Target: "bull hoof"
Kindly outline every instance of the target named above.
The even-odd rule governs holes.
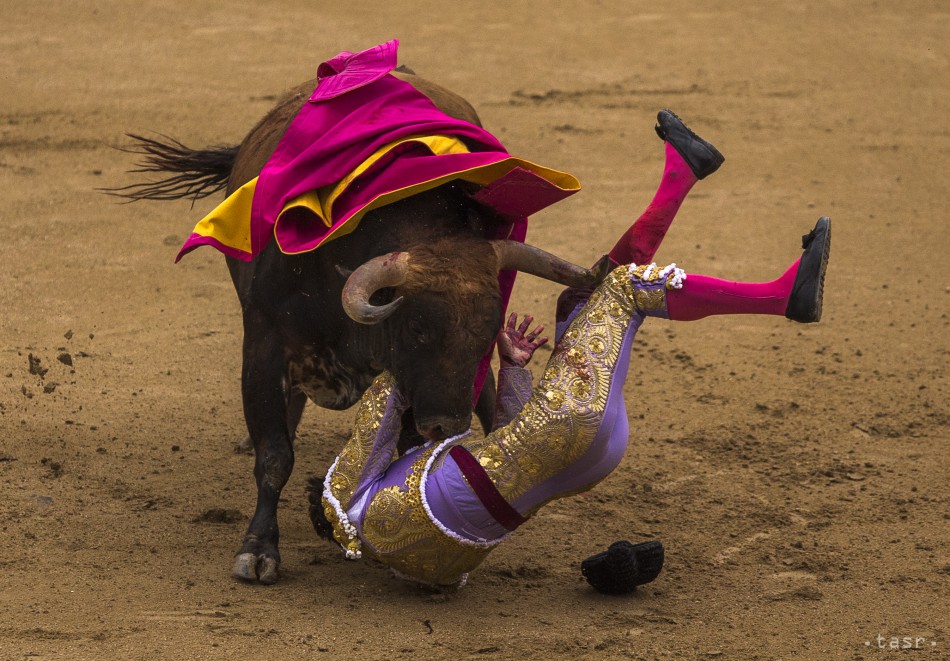
[[[257,555],[253,553],[239,553],[235,558],[232,567],[232,575],[239,579],[269,585],[276,583],[278,579],[278,573],[279,561],[275,558],[263,554]]]

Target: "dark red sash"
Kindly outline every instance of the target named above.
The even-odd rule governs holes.
[[[456,463],[476,495],[485,508],[497,522],[509,531],[513,531],[527,520],[510,505],[499,492],[477,460],[464,447],[456,446],[450,450],[449,454]]]

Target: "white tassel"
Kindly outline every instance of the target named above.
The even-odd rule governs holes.
[[[659,279],[667,278],[667,282],[666,285],[667,289],[681,289],[683,281],[685,281],[687,275],[683,269],[677,268],[676,263],[672,263],[660,270]]]
[[[332,475],[336,468],[339,461],[339,455],[326,474],[324,486],[323,496],[330,504],[333,508],[343,529],[351,543],[357,541],[358,547],[358,532],[356,528],[350,521],[340,502],[333,494],[330,487]],[[344,547],[346,558],[351,560],[360,559],[362,556],[361,551],[352,549],[348,547]]]
[[[667,282],[667,289],[682,289],[683,283],[687,278],[687,274],[683,269],[675,268],[672,275]]]

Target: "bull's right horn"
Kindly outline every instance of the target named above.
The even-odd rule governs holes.
[[[590,270],[583,268],[534,246],[511,240],[496,240],[490,241],[496,253],[500,270],[509,269],[527,273],[571,287],[592,288],[598,285],[606,276],[610,269],[610,262],[605,254]]]
[[[395,312],[403,301],[403,297],[397,298],[389,303],[377,306],[369,302],[372,295],[380,289],[397,286],[405,281],[408,266],[409,254],[404,252],[392,252],[369,260],[354,271],[347,280],[342,291],[342,303],[347,315],[356,322],[369,325],[378,324]]]

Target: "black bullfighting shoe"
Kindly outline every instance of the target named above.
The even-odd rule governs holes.
[[[674,147],[687,163],[696,177],[700,180],[715,172],[724,161],[724,156],[710,143],[697,135],[685,125],[677,115],[668,109],[658,112],[655,130],[660,138]]]
[[[792,320],[803,323],[814,323],[821,319],[824,280],[830,253],[831,235],[831,220],[827,217],[821,217],[812,231],[802,238],[803,253],[786,309],[785,316]]]
[[[660,541],[650,541],[634,545],[627,541],[619,541],[614,543],[605,551],[590,557],[582,562],[582,573],[590,585],[603,594],[619,595],[630,593],[638,586],[651,582],[660,574],[664,561],[664,548]]]

